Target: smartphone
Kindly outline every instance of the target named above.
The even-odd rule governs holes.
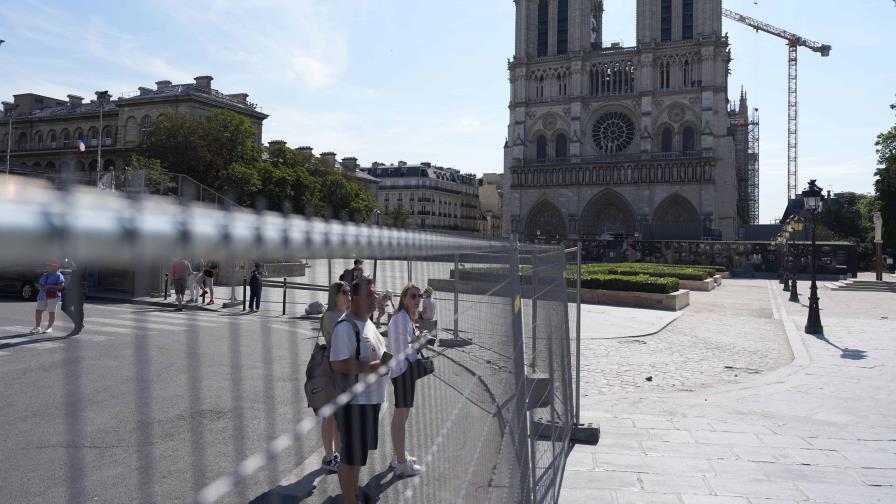
[[[393,357],[393,354],[389,353],[388,351],[384,351],[380,360],[381,365],[388,365],[388,364]]]

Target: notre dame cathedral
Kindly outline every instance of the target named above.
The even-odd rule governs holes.
[[[512,90],[504,172],[504,234],[517,234],[524,242],[638,236],[642,239],[735,239],[748,218],[742,200],[745,164],[742,154],[748,138],[734,125],[745,122],[748,108],[742,92],[738,104],[728,103],[728,78],[731,59],[727,37],[722,33],[722,0],[637,0],[637,45],[625,47],[603,41],[603,0],[516,0],[516,53],[508,65]]]

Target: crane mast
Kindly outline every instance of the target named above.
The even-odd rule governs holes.
[[[731,19],[752,28],[786,40],[788,45],[788,200],[795,198],[798,185],[798,105],[797,82],[798,78],[797,67],[799,47],[805,47],[825,57],[829,56],[831,49],[830,45],[822,44],[742,14],[723,8],[722,13],[724,17]]]

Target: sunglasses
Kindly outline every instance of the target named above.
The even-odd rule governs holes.
[[[421,297],[422,297],[421,294],[413,292],[411,293],[409,293],[408,296],[411,300],[415,300]]]

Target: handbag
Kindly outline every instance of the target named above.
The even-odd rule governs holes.
[[[435,365],[434,360],[430,357],[425,357],[420,353],[418,351],[418,359],[410,363],[413,374],[415,380],[418,380],[435,372]]]

